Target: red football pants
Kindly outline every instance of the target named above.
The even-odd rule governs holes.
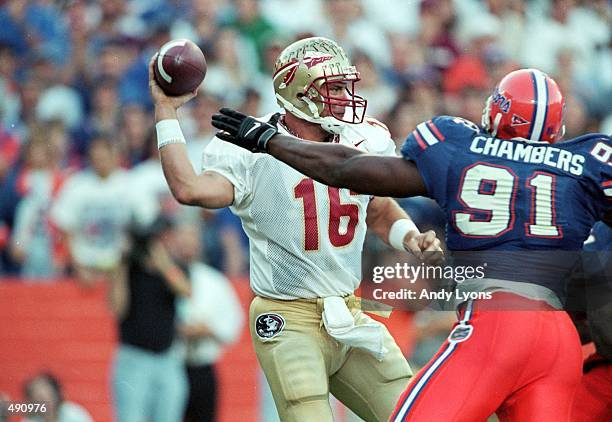
[[[470,422],[484,421],[495,412],[501,421],[540,422],[558,422],[569,421],[574,394],[580,382],[582,361],[579,337],[568,315],[562,311],[555,311],[543,302],[530,300],[513,294],[497,292],[492,299],[469,302],[460,311],[460,320],[438,352],[414,378],[401,397],[391,418],[392,421],[443,422],[465,421]]]
[[[588,372],[583,375],[582,380],[575,397],[572,415],[572,422],[607,422],[612,420],[612,365],[608,364],[603,364],[594,367]]]

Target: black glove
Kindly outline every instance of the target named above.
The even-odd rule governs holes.
[[[256,119],[229,108],[221,108],[218,114],[212,115],[212,125],[221,131],[216,134],[217,137],[225,141],[229,142],[253,152],[267,152],[267,142],[279,132],[276,125],[280,117],[280,113],[275,114],[266,122],[262,122]]]

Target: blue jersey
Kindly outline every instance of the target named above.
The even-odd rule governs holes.
[[[520,274],[520,266],[530,267],[529,258],[537,255],[520,251],[580,250],[595,222],[612,210],[612,144],[609,136],[601,134],[586,135],[566,142],[552,144],[522,140],[503,140],[492,137],[473,123],[458,117],[441,116],[420,124],[406,139],[401,151],[404,159],[415,162],[431,197],[438,203],[445,213],[447,222],[447,245],[450,251],[479,251],[497,254],[501,251],[512,251],[520,253],[521,265],[509,261],[505,273],[495,275],[504,279],[524,281],[535,278],[549,278],[551,283],[561,274]]]

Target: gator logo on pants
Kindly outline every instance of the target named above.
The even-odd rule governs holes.
[[[274,337],[280,333],[284,327],[285,323],[284,319],[281,315],[274,313],[267,313],[259,315],[256,319],[255,324],[256,333],[259,337],[264,340],[270,339]]]
[[[459,324],[453,329],[448,338],[448,342],[456,342],[454,343],[462,342],[468,339],[471,335],[473,331],[473,326],[463,324]]]

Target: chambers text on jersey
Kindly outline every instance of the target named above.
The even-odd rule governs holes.
[[[519,162],[535,164],[542,164],[559,169],[577,176],[583,175],[583,166],[586,160],[584,155],[573,153],[569,151],[551,146],[545,142],[540,145],[529,144],[525,142],[506,140],[482,136],[474,137],[470,146],[470,151],[480,154],[503,158]]]

